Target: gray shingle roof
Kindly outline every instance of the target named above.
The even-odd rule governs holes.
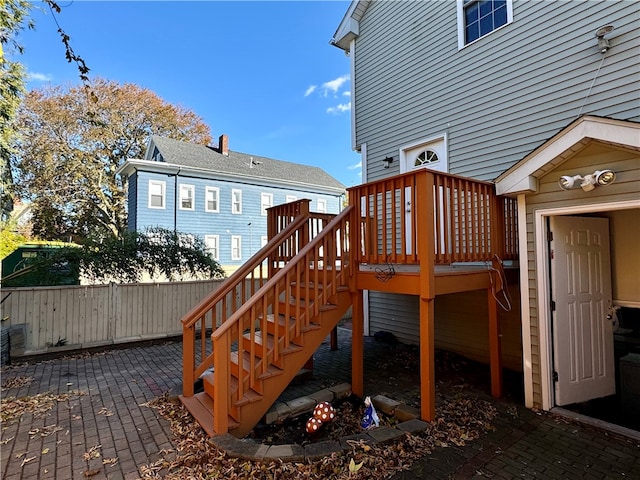
[[[237,152],[229,150],[228,155],[223,155],[211,147],[157,136],[152,136],[147,159],[152,160],[149,156],[152,152],[154,146],[158,149],[164,162],[171,164],[241,177],[245,176],[262,178],[267,180],[330,188],[345,189],[344,185],[319,167],[305,165]]]

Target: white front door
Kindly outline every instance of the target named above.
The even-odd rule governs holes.
[[[552,299],[556,308],[552,314],[554,371],[555,385],[555,404],[561,406],[615,394],[615,371],[613,345],[613,327],[610,314],[612,305],[608,218],[557,216],[549,218],[552,235],[550,246],[552,285]]]

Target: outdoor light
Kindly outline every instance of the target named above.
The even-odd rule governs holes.
[[[611,170],[603,170],[594,172],[595,180],[597,184],[601,186],[605,186],[609,185],[614,182],[616,177],[615,173]]]
[[[609,25],[609,26],[600,27],[595,33],[595,35],[598,41],[598,47],[602,54],[606,53],[610,47],[609,40],[603,37],[614,30],[614,27]]]
[[[591,191],[597,186],[607,186],[614,182],[616,177],[614,171],[607,169],[605,170],[598,170],[591,174],[583,176],[579,175],[567,176],[561,176],[558,183],[561,188],[565,190],[569,190],[572,188],[579,186],[585,191]]]
[[[386,169],[388,169],[393,161],[393,157],[385,157],[383,160],[385,170]]]

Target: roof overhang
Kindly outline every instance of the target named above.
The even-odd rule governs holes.
[[[592,142],[597,142],[640,152],[640,124],[635,122],[592,116],[583,116],[572,123],[525,157],[519,162],[499,176],[495,181],[497,195],[514,195],[524,193],[535,193],[538,189],[538,178],[556,168]]]
[[[350,5],[338,28],[329,43],[347,52],[350,50],[351,41],[359,35],[359,22],[370,2],[370,0],[353,0]]]
[[[136,159],[129,159],[115,171],[118,174],[128,178],[137,171],[151,172],[169,175],[180,175],[185,177],[189,176],[199,178],[267,186],[279,188],[293,188],[299,190],[305,190],[309,192],[326,194],[340,196],[345,193],[345,189],[335,187],[311,184],[282,179],[274,180],[256,175],[246,175],[240,176],[226,172],[195,167],[180,165],[164,162]]]

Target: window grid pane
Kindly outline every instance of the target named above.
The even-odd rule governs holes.
[[[466,0],[464,4],[465,38],[465,43],[470,43],[506,24],[507,22],[507,9],[506,0]]]

